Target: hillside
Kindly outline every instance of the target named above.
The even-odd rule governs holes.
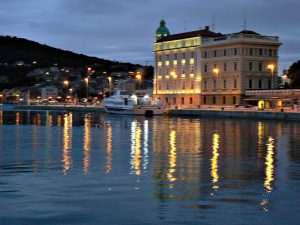
[[[124,63],[114,62],[100,58],[87,56],[82,54],[78,54],[73,52],[60,49],[41,44],[33,41],[21,38],[8,36],[0,36],[0,63],[6,63],[11,64],[21,60],[26,63],[30,64],[34,61],[38,62],[39,66],[45,66],[43,67],[51,66],[56,63],[58,66],[62,66],[76,68],[84,67],[89,65],[98,64],[109,67],[114,66],[123,66],[128,67],[137,66],[129,63]]]

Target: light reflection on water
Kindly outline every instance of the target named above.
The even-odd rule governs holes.
[[[159,117],[151,118],[89,114],[51,112],[12,112],[0,110],[0,206],[3,210],[0,214],[0,221],[6,224],[20,224],[20,220],[30,224],[45,224],[55,218],[58,223],[69,224],[95,223],[134,224],[142,223],[151,224],[177,223],[182,224],[220,224],[220,221],[230,221],[230,224],[250,224],[255,223],[272,224],[289,223],[278,216],[283,214],[290,217],[292,222],[300,219],[296,211],[300,194],[300,177],[296,171],[300,171],[300,123],[284,123],[268,121],[251,121],[241,120],[173,118]],[[41,212],[46,220],[41,217],[36,218],[36,212]],[[30,204],[30,208],[20,207],[25,204]],[[138,213],[134,213],[139,209],[143,209]]]

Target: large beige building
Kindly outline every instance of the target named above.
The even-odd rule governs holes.
[[[273,89],[277,88],[277,77],[278,49],[280,45],[278,37],[261,35],[252,31],[245,30],[237,33],[227,34],[216,33],[209,30],[208,26],[201,30],[170,35],[169,31],[165,25],[165,21],[162,20],[155,34],[156,39],[154,43],[155,66],[154,89],[154,95],[166,104],[172,107],[189,108],[198,107],[201,105],[234,105],[243,101],[245,95],[245,91],[250,89]]]

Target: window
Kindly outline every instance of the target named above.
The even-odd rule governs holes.
[[[250,78],[249,83],[249,89],[252,89],[252,80]]]
[[[190,97],[190,104],[193,104],[193,99],[194,98]]]
[[[217,52],[218,51],[214,50],[214,57],[217,57]]]
[[[161,84],[159,84],[159,90],[161,90]]]
[[[259,71],[262,71],[263,64],[261,63],[259,63],[259,69],[258,67]]]
[[[161,55],[159,55],[159,61],[161,61]]]
[[[225,48],[223,54],[224,52],[224,56],[227,56],[227,50]]]
[[[204,54],[204,58],[207,58],[208,56],[207,52],[205,50]]]
[[[194,67],[193,64],[190,68],[190,74],[194,74]]]
[[[175,54],[174,57],[175,60],[177,60],[177,54]]]
[[[223,96],[223,104],[226,104],[226,98],[227,97]]]
[[[191,58],[194,58],[194,52],[191,52]]]
[[[167,83],[166,86],[166,90],[169,90],[169,83]]]
[[[227,71],[227,63],[224,63],[224,68],[223,66],[224,71]]]
[[[259,49],[259,55],[262,56],[263,54],[263,49]]]
[[[194,89],[194,83],[191,83],[191,89]]]
[[[237,71],[237,62],[234,62],[234,71]]]
[[[237,80],[235,78],[234,83],[234,88],[237,88]]]
[[[185,90],[185,83],[183,81],[182,85],[182,89]]]
[[[216,104],[216,98],[217,97],[213,96],[213,104]]]
[[[234,47],[234,55],[237,55],[237,51],[238,52],[236,47],[235,49]]]
[[[176,97],[174,97],[173,100],[173,104],[176,104]]]
[[[203,104],[206,104],[206,97],[204,97],[203,100]]]
[[[269,56],[272,56],[272,49],[269,49]]]
[[[185,68],[182,68],[182,74],[185,74]]]
[[[268,80],[268,89],[271,89],[271,80]]]
[[[253,48],[250,48],[249,51],[249,53],[252,57],[253,53]]]
[[[204,89],[207,89],[207,81],[205,79],[204,84]]]
[[[214,82],[214,89],[216,89],[217,85],[217,81],[216,80],[212,81]]]
[[[253,67],[253,63],[251,62],[249,62],[249,70],[252,71]]]
[[[166,75],[170,74],[169,73],[169,68],[167,66],[166,71]]]
[[[181,100],[181,104],[184,104],[184,97],[182,97]]]
[[[213,67],[216,68],[217,68],[217,64],[214,64]]]
[[[224,79],[223,84],[224,89],[228,88],[227,87],[227,81],[225,80]]]
[[[204,72],[208,72],[208,67],[205,63],[204,68]]]
[[[233,104],[236,104],[236,96],[234,96],[233,99]]]
[[[184,52],[182,58],[185,59],[185,54]]]
[[[169,55],[167,53],[166,57],[168,61],[169,59]]]
[[[166,102],[167,104],[168,102],[168,98],[167,96],[165,100]]]
[[[262,80],[259,80],[259,89],[263,88],[262,87]]]

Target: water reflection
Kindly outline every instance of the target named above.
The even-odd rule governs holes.
[[[90,121],[91,123],[90,117],[87,113],[86,116],[84,118],[84,139],[83,148],[84,154],[83,165],[83,169],[85,174],[88,174],[90,162],[90,147],[91,137],[90,130],[91,126]]]
[[[72,148],[72,113],[69,113],[64,115],[64,121],[63,140],[63,170],[64,174],[67,174],[67,172],[70,168],[72,164],[71,150]],[[51,126],[50,124],[52,123],[48,124]]]
[[[271,192],[273,190],[274,172],[274,153],[275,141],[273,137],[269,136],[267,142],[266,147],[267,145],[267,152],[265,160],[266,160],[265,165],[266,165],[265,172],[265,176],[266,174],[264,185],[267,191],[267,192]]]
[[[211,167],[211,172],[213,188],[215,190],[219,189],[218,183],[219,179],[218,164],[219,152],[218,154],[220,140],[220,136],[218,133],[214,133],[212,139],[212,150]]]
[[[177,154],[176,151],[176,132],[177,131],[173,130],[170,132],[169,139],[170,148],[169,159],[169,169],[167,173],[167,177],[169,182],[173,182],[177,180],[175,175],[176,169]]]
[[[106,161],[106,172],[107,174],[111,172],[112,168],[112,138],[113,134],[112,131],[112,127],[109,121],[107,124],[107,146],[106,150],[107,154]]]
[[[148,153],[149,155],[149,148],[148,144],[149,140],[149,122],[150,121],[146,120],[144,122],[144,126],[143,133],[144,131],[143,140],[143,156],[144,154],[143,161],[143,168],[145,172],[147,169],[149,158]]]
[[[141,162],[142,154],[141,150],[142,146],[141,141],[141,134],[142,136],[141,126],[139,122],[137,121],[133,121],[131,124],[131,166],[131,173],[135,173],[138,177],[141,173]]]
[[[0,110],[0,125],[4,124],[3,123],[3,110]]]

